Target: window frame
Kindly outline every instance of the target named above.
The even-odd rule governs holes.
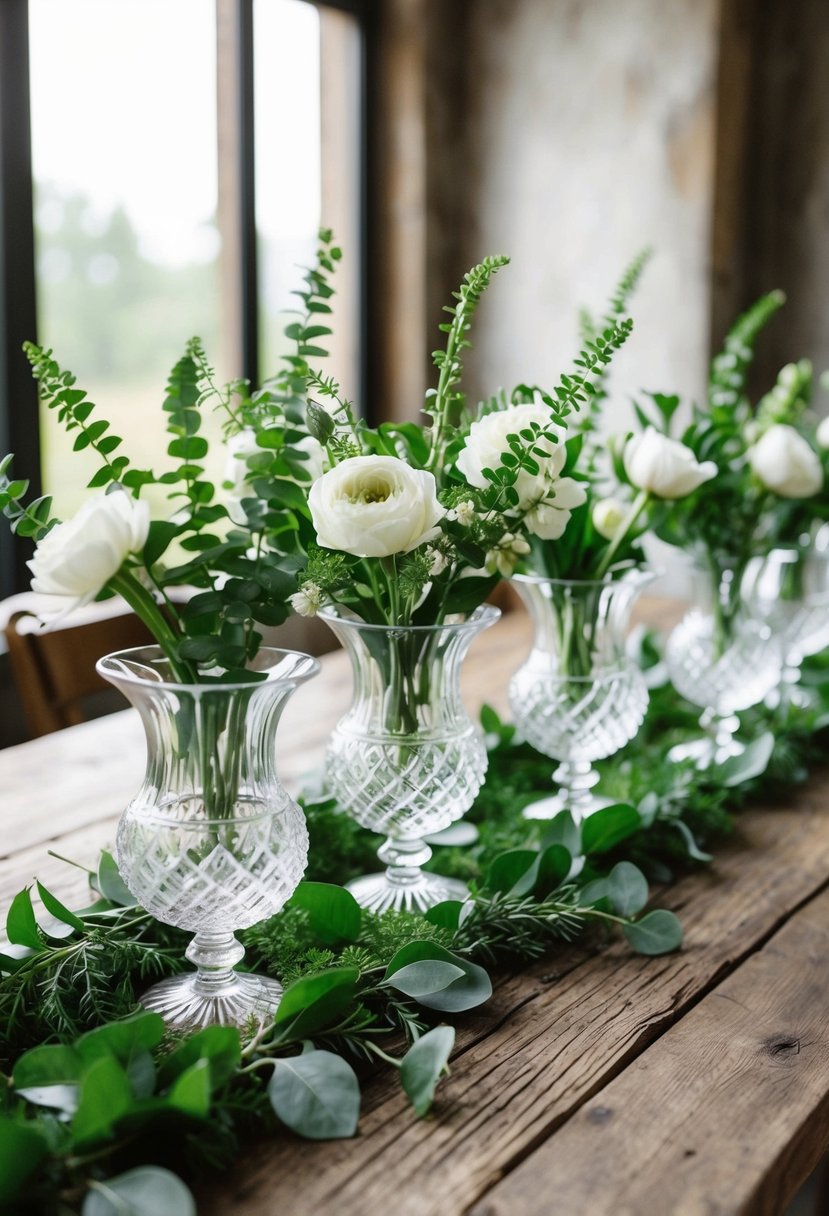
[[[33,202],[29,53],[29,0],[2,0],[0,7],[0,326],[0,452],[14,452],[16,472],[29,475],[31,495],[41,494],[39,401],[36,384],[21,348],[25,340],[37,341],[37,306]],[[236,142],[235,162],[239,191],[235,211],[233,240],[237,253],[239,375],[259,384],[258,273],[255,198],[253,42],[253,0],[216,0],[217,32],[221,5],[230,33],[230,51],[234,62],[216,67],[230,73]],[[370,145],[370,81],[374,58],[374,9],[369,0],[304,0],[319,9],[337,9],[357,19],[361,43],[359,106],[360,163],[356,167],[360,239],[359,320],[360,377],[366,402],[370,402],[372,369],[366,336],[371,332],[372,232],[368,184],[372,160]],[[27,558],[31,555],[31,542],[11,535],[6,526],[0,526],[0,597],[28,588]]]

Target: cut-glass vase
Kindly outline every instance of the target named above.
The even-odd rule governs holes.
[[[829,647],[829,552],[826,546],[829,541],[829,533],[822,528],[814,545],[808,548],[777,548],[749,562],[743,582],[743,597],[757,616],[768,622],[781,647],[782,667],[779,688],[768,695],[766,700],[768,704],[787,703],[807,707],[810,697],[799,687],[801,666],[805,658]]]
[[[513,715],[522,736],[541,753],[560,762],[552,776],[559,787],[558,794],[531,804],[523,811],[527,819],[548,819],[567,808],[578,822],[608,802],[592,791],[600,779],[592,765],[616,753],[635,737],[643,721],[649,698],[643,673],[626,651],[626,639],[634,600],[653,576],[650,571],[631,569],[616,577],[599,580],[562,580],[533,575],[515,575],[512,581],[531,617],[534,633],[531,654],[511,679],[509,695]]]
[[[691,606],[669,637],[664,654],[670,680],[681,695],[704,711],[700,718],[703,737],[672,748],[667,756],[674,761],[693,760],[700,768],[722,763],[744,750],[744,744],[734,737],[739,725],[738,713],[761,702],[779,682],[781,670],[781,644],[770,624],[742,592],[747,562],[725,560],[698,567],[693,578]]]
[[[217,1023],[241,1026],[273,1016],[283,989],[276,979],[235,970],[245,951],[233,934],[277,913],[299,884],[307,862],[308,836],[302,812],[280,783],[276,768],[275,734],[283,707],[297,686],[319,670],[317,660],[298,652],[262,648],[249,667],[260,676],[252,682],[181,684],[172,677],[169,662],[157,646],[112,653],[99,661],[98,672],[121,691],[139,713],[146,735],[147,761],[143,786],[124,811],[117,829],[117,860],[124,882],[139,904],[160,921],[196,934],[185,953],[197,970],[162,980],[142,996],[142,1005],[161,1014],[170,1025],[194,1027]]]
[[[466,711],[460,696],[461,664],[474,638],[499,618],[499,610],[486,604],[465,618],[450,619],[439,625],[395,626],[368,624],[337,609],[324,609],[320,614],[349,654],[353,677],[352,704],[331,735],[326,758],[327,783],[340,804],[360,825],[387,838],[378,853],[386,871],[357,879],[348,885],[360,905],[375,910],[397,909],[423,911],[446,899],[464,899],[469,893],[464,883],[422,870],[432,853],[424,838],[448,827],[469,809],[482,783],[488,763],[483,736]]]

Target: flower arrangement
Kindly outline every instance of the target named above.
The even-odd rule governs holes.
[[[470,412],[460,386],[473,316],[484,291],[508,259],[490,256],[466,274],[444,323],[445,346],[433,355],[439,378],[424,407],[431,424],[383,423],[373,429],[360,419],[336,382],[308,368],[307,357],[325,353],[315,342],[330,332],[315,314],[328,309],[329,277],[336,261],[328,233],[323,233],[317,269],[309,274],[304,317],[285,331],[297,346],[277,375],[259,393],[239,395],[239,384],[215,393],[218,405],[226,410],[232,454],[228,480],[247,526],[298,580],[291,604],[301,615],[313,615],[326,603],[369,623],[404,625],[436,624],[454,614],[472,612],[528,552],[533,537],[559,537],[585,495],[567,467],[565,418],[591,396],[595,382],[630,332],[631,321],[617,317],[586,343],[571,374],[564,374],[551,394],[521,385],[507,402],[497,398]]]

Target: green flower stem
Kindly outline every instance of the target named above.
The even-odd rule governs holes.
[[[602,560],[597,568],[596,578],[603,578],[610,566],[614,557],[636,521],[650,500],[650,492],[646,490],[640,490],[633,502],[631,507],[609,545]]]
[[[148,628],[169,660],[177,681],[186,684],[197,683],[197,677],[190,665],[178,657],[178,649],[179,639],[159,608],[152,596],[140,582],[128,569],[122,568],[108,583],[109,588],[121,596]]]

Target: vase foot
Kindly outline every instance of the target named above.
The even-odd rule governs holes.
[[[746,746],[731,737],[727,744],[721,744],[711,738],[704,737],[682,744],[677,744],[668,751],[667,758],[670,762],[676,763],[692,761],[698,769],[706,769],[723,763],[727,760],[744,752]]]
[[[188,972],[164,980],[150,988],[141,998],[142,1006],[161,1015],[167,1025],[182,1029],[196,1029],[215,1024],[236,1026],[244,1030],[252,1021],[261,1025],[273,1017],[284,991],[281,983],[269,977],[246,973],[234,973],[231,981],[217,989],[211,989],[200,980],[197,972]]]
[[[590,794],[577,800],[568,798],[565,794],[560,793],[529,804],[522,810],[523,817],[529,820],[551,820],[562,811],[569,810],[572,814],[575,822],[579,822],[595,812],[613,804],[613,800]]]
[[[385,872],[362,877],[347,884],[347,888],[361,906],[372,912],[380,913],[391,910],[422,913],[439,903],[449,900],[466,900],[469,896],[469,889],[462,881],[427,872],[420,873],[414,880],[404,883],[391,881]]]

